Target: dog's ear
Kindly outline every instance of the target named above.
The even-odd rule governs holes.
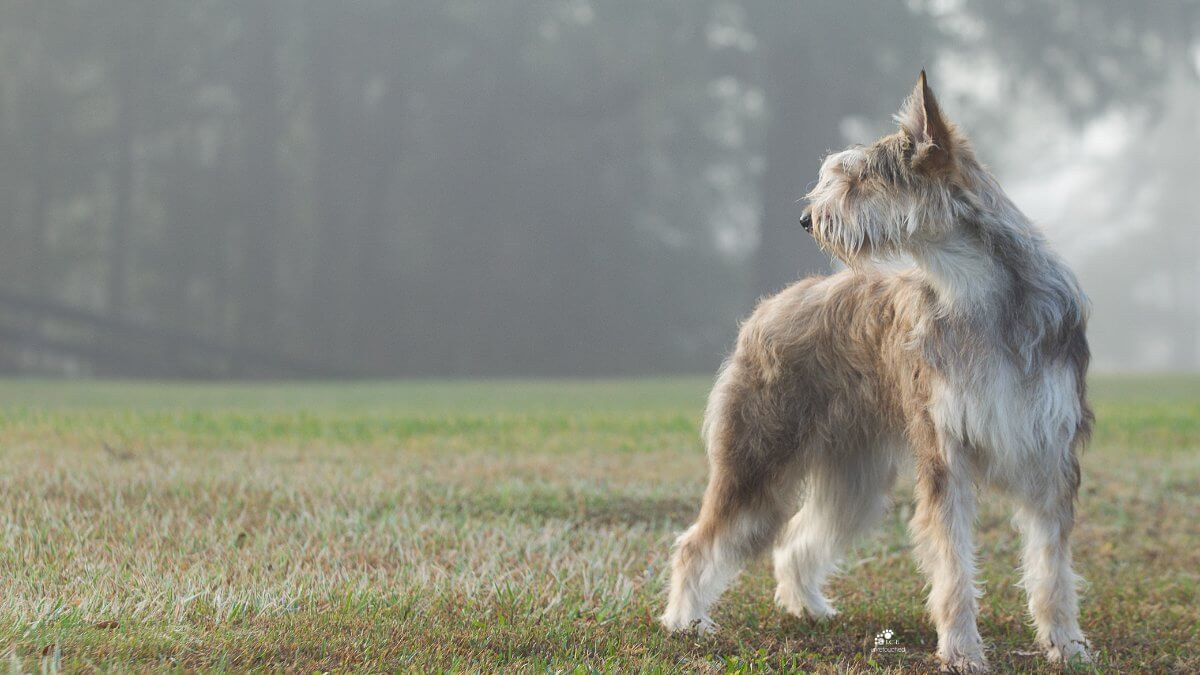
[[[922,70],[913,91],[903,105],[896,119],[912,144],[913,152],[912,156],[914,165],[946,166],[952,161],[954,149],[954,130],[943,115],[932,90],[927,83],[925,71]]]

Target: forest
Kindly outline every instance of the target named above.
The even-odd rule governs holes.
[[[757,297],[831,265],[797,225],[804,194],[826,152],[883,131],[922,66],[947,94],[947,108],[1075,266],[1095,304],[1092,335],[1098,366],[1112,370],[1200,368],[1200,212],[1192,157],[1200,143],[1197,75],[1200,11],[1193,2],[1041,1],[786,2],[579,0],[322,1],[318,0],[8,0],[0,5],[0,371],[28,373],[188,377],[605,375],[712,371]]]

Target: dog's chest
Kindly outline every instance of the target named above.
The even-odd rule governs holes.
[[[1057,456],[1069,449],[1071,440],[1080,422],[1082,412],[1075,374],[1064,364],[1051,365],[1033,377],[1024,377],[1011,367],[993,362],[958,369],[935,386],[931,406],[934,422],[947,436],[975,448],[1000,465],[1021,463],[1048,455]]]

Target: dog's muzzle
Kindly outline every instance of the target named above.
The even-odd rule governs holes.
[[[800,222],[801,227],[807,232],[811,234],[813,225],[812,221],[811,210],[806,210],[801,217]]]

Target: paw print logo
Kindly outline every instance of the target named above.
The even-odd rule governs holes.
[[[901,645],[896,633],[891,628],[886,628],[875,634],[874,642],[873,653],[902,654],[907,653],[907,648]]]

